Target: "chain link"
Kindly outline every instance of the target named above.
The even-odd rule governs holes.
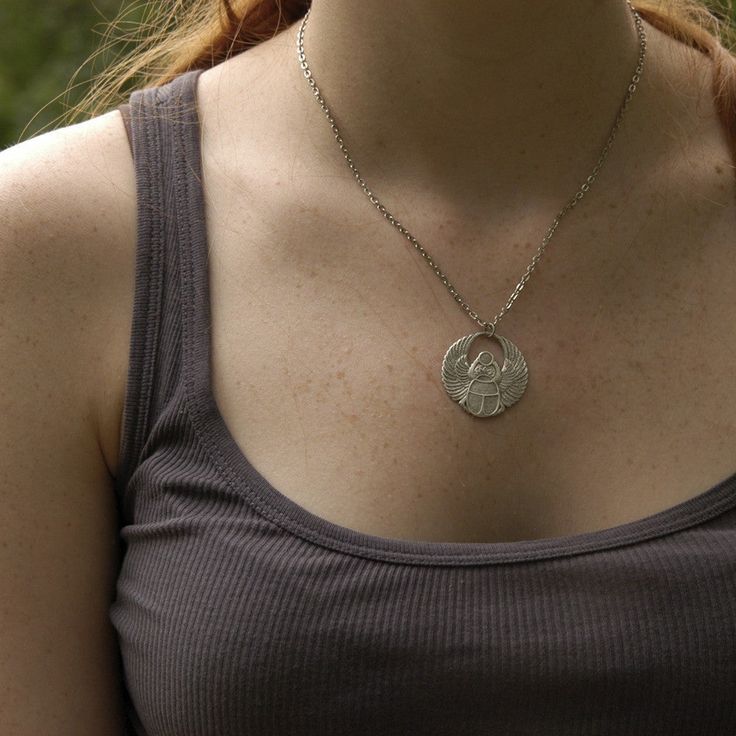
[[[509,309],[524,287],[561,220],[584,196],[597,176],[610,150],[623,117],[643,72],[646,49],[646,36],[639,13],[634,9],[629,0],[625,0],[633,15],[640,41],[640,51],[637,65],[607,142],[592,172],[574,196],[558,213],[521,279],[516,286],[502,310],[490,321],[482,320],[476,312],[471,309],[426,251],[411,233],[397,220],[391,214],[367,186],[354,164],[349,154],[329,109],[320,93],[307,62],[303,47],[303,38],[311,7],[307,11],[300,25],[297,36],[298,58],[305,77],[312,88],[315,97],[328,120],[348,164],[361,187],[370,200],[391,224],[397,228],[414,246],[424,258],[466,313],[480,325],[491,337],[494,333],[497,322]]]

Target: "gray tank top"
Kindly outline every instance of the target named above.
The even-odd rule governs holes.
[[[116,482],[123,556],[110,616],[120,641],[129,733],[139,736],[537,736],[734,736],[736,732],[736,473],[684,503],[636,521],[590,533],[515,542],[471,543],[402,540],[369,535],[321,519],[280,493],[254,468],[233,439],[213,398],[210,359],[210,295],[196,82],[201,70],[192,70],[161,87],[134,90],[126,107],[136,174],[138,216],[135,296],[120,459]]]

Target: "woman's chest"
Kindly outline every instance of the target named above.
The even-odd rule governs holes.
[[[349,227],[327,202],[296,213],[290,225],[274,199],[209,225],[214,396],[237,445],[266,480],[302,507],[337,524],[379,536],[417,540],[495,542],[568,535],[615,526],[656,513],[700,494],[736,470],[736,393],[732,386],[736,341],[736,263],[732,235],[736,221],[730,170],[707,177],[691,191],[672,186],[644,201],[608,202],[587,213],[581,206],[557,232],[517,300],[498,323],[497,332],[517,344],[528,366],[528,385],[521,399],[496,417],[472,417],[448,396],[441,378],[443,358],[452,342],[481,328],[467,316],[420,254],[371,207]],[[462,242],[452,219],[430,216],[424,233],[414,233],[470,307],[489,320],[502,309],[535,253],[545,227],[544,215],[499,228],[498,237]],[[498,342],[479,338],[470,351],[469,361],[486,348],[503,364]]]

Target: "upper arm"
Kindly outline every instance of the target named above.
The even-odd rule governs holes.
[[[3,598],[0,607],[0,733],[10,736],[117,736],[122,733],[122,677],[115,633],[108,616],[120,562],[116,506],[112,478],[100,445],[101,366],[108,360],[104,339],[115,322],[113,294],[128,289],[126,256],[109,235],[116,217],[126,218],[125,194],[113,190],[131,186],[130,174],[111,145],[123,124],[108,115],[37,137],[0,152],[0,589]],[[117,264],[122,268],[122,284],[106,283]]]

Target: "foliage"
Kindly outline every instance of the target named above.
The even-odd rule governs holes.
[[[70,102],[62,93],[72,81],[72,101],[81,97],[87,83],[98,70],[99,64],[109,63],[112,54],[119,53],[122,46],[108,48],[91,65],[86,63],[91,54],[98,49],[103,30],[122,11],[121,0],[53,0],[47,3],[30,3],[25,0],[0,0],[0,27],[4,31],[0,36],[0,149],[54,127]],[[131,6],[131,15],[139,11]]]

